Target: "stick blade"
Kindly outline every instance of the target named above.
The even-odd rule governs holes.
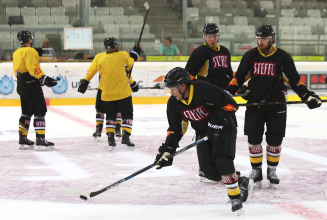
[[[146,9],[147,11],[149,9],[149,5],[147,1],[144,5],[144,6]]]
[[[67,190],[67,193],[71,195],[78,196],[81,198],[82,197],[86,197],[87,199],[90,198],[90,194],[91,193],[80,190],[72,188],[71,188]]]

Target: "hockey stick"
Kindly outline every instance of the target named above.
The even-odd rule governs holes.
[[[86,90],[98,90],[98,88],[89,88]]]
[[[291,104],[304,104],[307,102],[299,101],[290,101],[288,102],[271,102],[255,103],[251,103],[247,104],[249,103],[238,104],[238,106],[255,106],[270,105],[276,105]],[[321,102],[327,102],[327,100],[321,100]]]
[[[87,192],[75,189],[70,189],[66,192],[69,194],[79,196],[79,198],[86,201],[89,198],[94,197],[104,192],[109,190],[114,187],[119,185],[124,182],[148,170],[152,168],[156,165],[155,162],[150,165],[134,173],[129,176],[118,181],[100,190],[93,192]],[[172,154],[167,158],[172,158],[197,145],[208,140],[207,136],[185,147],[178,151],[173,154]]]
[[[161,86],[156,86],[154,87],[139,87],[139,89],[164,89],[159,87]]]
[[[149,8],[149,5],[147,1],[144,5],[145,9],[146,9],[146,13],[143,25],[141,31],[140,36],[138,41],[137,46],[139,46],[142,36],[146,22],[147,17],[149,10],[150,6]],[[128,78],[130,78],[131,74],[134,64],[133,65],[130,70],[129,70],[127,74]]]
[[[145,9],[146,9],[146,13],[143,25],[141,31],[140,36],[138,41],[137,46],[139,46],[141,39],[144,29],[146,22],[147,17],[149,10],[150,6],[149,8],[149,5],[147,1],[144,5]]]
[[[55,81],[60,81],[60,76],[59,69],[57,65],[55,65],[55,67],[57,75]]]

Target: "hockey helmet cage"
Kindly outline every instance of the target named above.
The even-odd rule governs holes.
[[[105,38],[104,43],[105,49],[115,49],[117,44],[117,40],[113,37],[107,37],[109,38]]]
[[[29,42],[29,38],[33,39],[32,40],[34,39],[31,33],[32,32],[26,31],[28,30],[24,30],[19,32],[18,31],[17,38],[20,43],[20,44],[24,44]]]
[[[269,41],[273,43],[275,42],[275,32],[274,28],[270,25],[262,25],[258,27],[255,33],[255,39],[259,38],[260,37],[268,37]]]
[[[218,34],[219,36],[219,29],[216,23],[207,23],[204,25],[203,32],[204,35],[209,34]]]
[[[170,87],[178,87],[184,83],[185,84],[188,86],[192,83],[191,82],[190,76],[187,70],[184,69],[179,67],[175,67],[166,74],[164,81],[164,86],[169,88]]]

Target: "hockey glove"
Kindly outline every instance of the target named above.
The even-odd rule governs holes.
[[[321,106],[322,103],[320,97],[313,92],[311,91],[308,92],[303,94],[301,98],[301,100],[305,102],[309,108],[309,109],[313,109]]]
[[[57,85],[57,84],[56,80],[45,75],[43,75],[40,79],[41,86],[42,85],[46,85],[48,87],[52,87],[56,85]]]
[[[243,85],[241,85],[243,86],[239,89],[238,94],[245,94],[245,96],[242,96],[243,99],[248,100],[247,96],[250,91],[248,87],[249,86]]]
[[[160,169],[163,167],[167,166],[171,166],[173,162],[173,158],[168,158],[170,155],[176,152],[176,148],[172,145],[162,144],[162,146],[160,146],[158,150],[159,152],[156,156],[155,161],[156,165],[156,169]]]
[[[85,80],[86,79],[81,79],[80,82],[80,84],[78,88],[78,92],[82,93],[83,94],[84,94],[89,84],[89,81]]]
[[[134,59],[135,62],[139,57],[140,51],[141,53],[141,48],[139,46],[135,45],[131,51],[130,53],[130,57]]]
[[[211,141],[213,143],[218,142],[223,133],[224,129],[224,125],[226,124],[226,121],[224,121],[213,118],[208,123],[207,133],[208,141]]]
[[[139,86],[134,80],[133,82],[130,86],[133,92],[137,92],[139,90]]]

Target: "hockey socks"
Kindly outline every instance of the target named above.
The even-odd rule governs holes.
[[[20,133],[25,136],[29,135],[28,134],[28,132],[30,124],[31,116],[30,116],[23,114],[22,114],[19,120],[19,133]]]

